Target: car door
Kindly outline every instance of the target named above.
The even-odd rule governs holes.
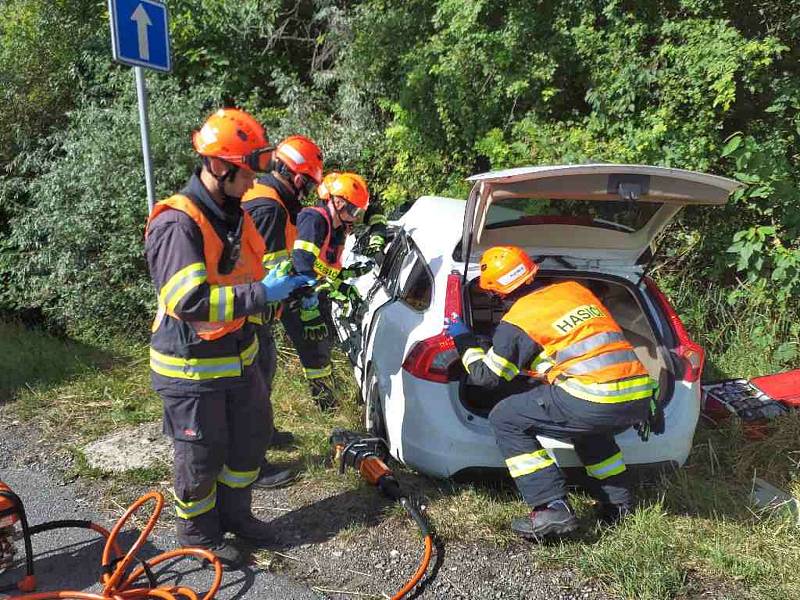
[[[368,346],[367,342],[370,338],[375,316],[394,296],[400,268],[409,249],[404,230],[398,227],[391,232],[392,240],[386,250],[385,256],[380,265],[370,273],[359,278],[355,284],[363,299],[362,303],[347,315],[337,308],[334,313],[338,336],[347,353],[359,382],[363,384],[364,368],[368,354]],[[347,258],[348,263],[358,259],[358,255],[352,254]]]
[[[366,382],[377,382],[377,391],[389,440],[399,440],[405,409],[402,366],[409,347],[418,341],[417,332],[433,302],[434,278],[427,261],[411,239],[407,237],[404,245],[388,274],[383,292],[387,299],[373,315],[365,351],[367,370]]]

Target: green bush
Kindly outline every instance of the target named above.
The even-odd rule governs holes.
[[[306,0],[288,5],[279,0],[177,0],[170,4],[175,72],[168,76],[150,75],[154,153],[159,196],[174,192],[190,172],[189,133],[213,107],[232,103],[253,111],[267,126],[273,141],[289,133],[306,133],[320,141],[329,167],[361,171],[390,207],[426,193],[466,194],[465,176],[483,170],[529,164],[596,161],[637,162],[703,170],[737,178],[748,185],[723,210],[686,210],[662,239],[661,272],[718,284],[733,308],[754,288],[788,303],[800,293],[800,167],[795,156],[800,134],[800,23],[791,1],[761,0],[746,7],[730,0],[660,0],[652,3],[570,1],[535,5],[522,0],[449,0],[394,2],[383,0]],[[38,307],[56,321],[74,328],[128,328],[131,321],[148,319],[151,297],[141,251],[145,203],[130,69],[111,65],[104,3],[58,0],[58,14],[43,0],[12,0],[0,7],[0,88],[7,105],[32,118],[24,121],[10,111],[0,118],[0,222],[0,303],[6,310]]]
[[[143,235],[147,212],[135,97],[129,73],[123,71],[109,81],[118,89],[113,102],[88,104],[71,112],[66,129],[50,137],[53,151],[32,153],[25,166],[39,175],[28,179],[23,172],[16,183],[32,204],[17,207],[11,219],[11,234],[1,243],[0,272],[8,284],[0,291],[3,303],[17,308],[38,307],[52,320],[69,328],[99,334],[109,331],[147,332],[146,323],[154,314],[154,293],[148,278],[143,251]],[[151,123],[151,149],[158,197],[164,197],[179,190],[196,160],[189,145],[189,133],[204,118],[207,104],[219,102],[218,90],[196,88],[191,95],[182,94],[171,79],[152,79]]]

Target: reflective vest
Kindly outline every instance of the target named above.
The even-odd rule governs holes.
[[[332,279],[337,279],[342,267],[341,257],[345,246],[341,245],[333,247],[331,243],[333,230],[334,230],[332,219],[326,208],[322,206],[309,207],[320,214],[326,219],[327,227],[326,235],[322,245],[317,254],[316,249],[310,251],[315,254],[314,270],[318,275]],[[297,247],[306,250],[301,239]]]
[[[286,219],[284,227],[284,235],[286,247],[265,253],[263,259],[263,264],[266,269],[271,269],[280,262],[288,259],[297,237],[297,228],[290,217],[290,213],[284,202],[277,191],[273,187],[259,183],[256,183],[251,189],[246,192],[242,199],[243,204],[249,201],[261,198],[267,198],[275,202],[283,209],[286,214]]]
[[[227,274],[221,274],[218,269],[219,261],[223,253],[224,245],[212,225],[199,207],[188,197],[178,194],[156,204],[148,220],[148,226],[158,215],[167,210],[174,209],[179,210],[191,217],[198,226],[202,235],[206,280],[210,288],[210,316],[215,315],[223,318],[219,320],[193,321],[189,323],[199,337],[207,341],[215,340],[242,328],[247,317],[231,319],[234,310],[232,292],[224,287],[260,281],[264,278],[265,272],[261,259],[264,253],[265,245],[250,216],[244,210],[242,216],[241,249],[240,256],[233,270]],[[164,303],[159,296],[158,312],[153,324],[152,331],[157,331],[165,315],[179,319]]]
[[[558,386],[575,397],[594,402],[615,403],[648,398],[653,394],[655,384],[608,310],[593,293],[573,280],[551,285],[535,291],[516,302],[502,319],[525,331],[543,350],[530,367],[531,371],[543,373],[548,383]]]

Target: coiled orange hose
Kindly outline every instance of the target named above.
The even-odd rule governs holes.
[[[423,558],[416,572],[412,577],[392,598],[392,600],[402,600],[419,582],[426,572],[432,556],[432,536],[429,534],[425,536],[424,541],[425,546]]]
[[[145,566],[139,566],[126,576],[129,567],[153,530],[163,508],[164,502],[163,495],[158,492],[149,492],[135,501],[118,521],[108,536],[103,552],[101,564],[104,570],[99,582],[105,586],[100,594],[76,591],[52,591],[18,596],[15,600],[52,600],[63,599],[86,600],[134,600],[147,598],[165,600],[201,600],[194,590],[181,586],[131,587],[145,572]],[[155,501],[155,507],[145,527],[127,553],[118,562],[112,572],[111,567],[113,561],[112,550],[118,559],[120,555],[116,542],[116,538],[128,520],[143,505],[150,501]],[[175,557],[192,556],[207,561],[214,567],[215,573],[214,579],[210,588],[202,600],[212,600],[220,588],[222,577],[222,567],[218,558],[210,551],[200,548],[183,548],[165,552],[145,562],[148,569]]]

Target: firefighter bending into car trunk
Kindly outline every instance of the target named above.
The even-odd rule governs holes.
[[[274,153],[260,124],[247,113],[234,109],[222,109],[213,114],[193,137],[193,146],[203,162],[180,193],[158,203],[147,221],[145,250],[150,273],[158,294],[158,311],[152,327],[150,361],[153,387],[163,399],[164,432],[174,439],[174,482],[178,542],[185,546],[200,546],[212,550],[229,569],[244,565],[244,554],[223,539],[225,531],[259,545],[271,541],[268,526],[251,514],[251,485],[257,478],[269,437],[265,382],[255,362],[260,349],[255,327],[246,317],[263,312],[270,303],[281,301],[299,286],[313,284],[312,278],[273,271],[266,275],[262,263],[264,244],[252,221],[239,205],[242,196],[253,184],[257,171],[266,171]]]
[[[321,149],[310,139],[300,135],[294,135],[285,139],[276,146],[272,168],[269,173],[260,176],[255,185],[242,197],[242,206],[251,217],[265,244],[263,266],[267,272],[289,266],[290,253],[297,235],[297,217],[302,207],[302,202],[322,180],[323,164]],[[299,315],[286,313],[299,311],[297,305],[274,303],[262,315],[254,315],[248,318],[257,324],[261,349],[258,361],[268,389],[267,395],[268,403],[277,365],[277,355],[273,330],[275,321],[279,318],[285,323],[289,320],[290,326],[285,327],[304,367],[315,360],[313,349],[306,343],[298,329],[290,324],[299,321]],[[279,487],[288,483],[295,477],[292,471],[269,463],[265,457],[261,465],[259,478],[254,482],[255,487],[269,489]],[[286,447],[294,441],[293,433],[274,429],[273,412],[271,403],[268,410],[272,434],[269,447]]]
[[[538,267],[520,247],[507,246],[490,248],[481,257],[479,288],[514,302],[496,328],[490,349],[486,352],[460,318],[449,318],[445,329],[454,340],[472,384],[494,389],[519,377],[534,377],[542,382],[521,393],[513,393],[499,402],[488,417],[510,473],[523,498],[533,509],[527,517],[512,520],[513,532],[530,539],[567,535],[579,526],[569,502],[564,474],[535,438],[539,435],[571,441],[592,483],[592,493],[599,501],[599,517],[606,522],[615,522],[632,510],[632,495],[623,457],[613,435],[649,421],[655,384],[608,310],[592,292],[573,280],[538,286],[534,282]]]
[[[322,410],[329,410],[337,406],[333,392],[331,354],[333,342],[333,326],[331,314],[331,300],[350,307],[361,301],[356,288],[345,280],[364,274],[370,267],[358,264],[343,270],[341,260],[345,239],[369,205],[369,194],[365,180],[357,174],[347,172],[337,173],[327,174],[317,189],[320,201],[317,206],[303,208],[297,218],[297,236],[293,244],[292,261],[294,272],[324,281],[317,287],[318,292],[304,296],[297,311],[287,311],[283,323],[293,340],[300,342],[297,346],[300,355],[308,357],[303,363],[304,372],[313,397]]]

